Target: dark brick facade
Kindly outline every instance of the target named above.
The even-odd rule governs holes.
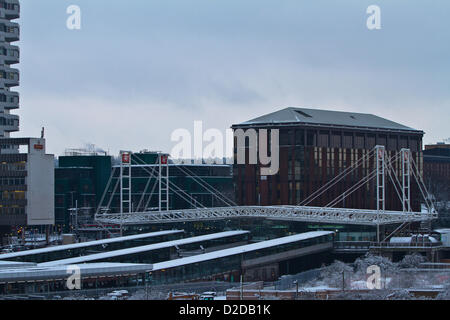
[[[299,123],[290,125],[273,123],[264,125],[250,124],[234,125],[232,129],[276,129],[280,129],[280,168],[278,174],[273,176],[261,177],[259,173],[260,165],[234,165],[234,183],[237,201],[239,205],[296,205],[356,161],[367,154],[377,145],[385,145],[388,156],[392,156],[403,148],[409,148],[416,163],[422,172],[423,159],[422,152],[422,142],[423,132],[414,130],[393,130],[374,128],[356,128],[332,126],[313,126]],[[313,206],[325,206],[365,176],[375,168],[373,156],[343,181],[309,204]],[[344,200],[339,202],[336,207],[376,209],[375,178],[365,186],[360,188]],[[402,210],[402,205],[388,177],[386,177],[386,210]],[[419,192],[416,184],[412,182],[411,189],[412,208],[415,212],[420,210]],[[400,175],[400,160],[393,164]],[[235,160],[237,150],[235,137]]]

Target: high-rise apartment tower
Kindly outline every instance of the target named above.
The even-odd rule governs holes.
[[[19,47],[12,43],[19,41],[20,31],[19,24],[12,21],[19,18],[20,14],[20,5],[18,0],[0,0],[0,137],[9,138],[11,132],[15,132],[19,130],[19,116],[10,113],[14,110],[19,108],[19,93],[12,89],[19,85],[19,70],[11,66],[19,63],[20,55]]]

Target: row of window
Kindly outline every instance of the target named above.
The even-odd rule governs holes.
[[[0,8],[8,10],[17,10],[19,9],[19,5],[18,4],[14,4],[5,2],[0,2]]]
[[[0,24],[0,32],[4,32],[8,33],[17,34],[19,33],[19,28],[15,26],[8,26],[4,24]]]
[[[1,178],[0,181],[0,186],[14,186],[25,185],[25,178]]]
[[[4,191],[0,193],[0,200],[24,200],[25,198],[25,192],[23,191]]]
[[[0,71],[0,79],[15,80],[19,80],[19,73],[17,72],[12,72]]]
[[[8,207],[0,206],[0,215],[10,215],[21,214],[25,214],[25,208],[16,206]]]
[[[17,163],[1,163],[0,166],[0,170],[5,171],[25,171],[26,169],[26,163],[24,162],[19,162]]]
[[[336,147],[362,149],[371,149],[377,144],[386,145],[388,149],[392,149],[392,150],[409,147],[413,151],[418,151],[421,147],[421,138],[414,136],[383,135],[367,134],[363,135],[358,133],[354,134],[351,132],[339,132],[321,131],[298,129],[296,130],[293,129],[289,130],[280,130],[279,146],[305,146]]]
[[[4,102],[19,103],[19,96],[8,96],[5,94],[0,94],[0,102]]]
[[[0,125],[5,126],[19,126],[19,119],[15,119],[0,117]]]
[[[11,49],[1,48],[0,50],[0,54],[4,56],[10,56],[19,58],[19,50],[15,49]]]

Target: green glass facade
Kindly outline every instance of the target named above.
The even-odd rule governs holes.
[[[112,167],[112,156],[63,156],[59,158],[59,164],[55,171],[55,222],[57,229],[63,232],[67,232],[71,231],[70,222],[69,208],[73,208],[77,205],[80,208],[96,208],[106,186],[110,176]]]

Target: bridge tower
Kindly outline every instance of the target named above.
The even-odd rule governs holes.
[[[158,153],[158,157],[159,171],[158,175],[159,191],[159,211],[169,211],[169,159],[168,161],[169,156],[168,154]]]
[[[121,151],[120,154],[120,212],[121,216],[120,233],[123,237],[123,227],[122,229],[123,214],[125,209],[130,213],[132,212],[131,191],[131,152],[127,151]]]
[[[380,228],[379,217],[380,211],[385,212],[385,161],[386,155],[385,146],[377,145],[375,148],[376,175],[376,198],[377,204],[376,202],[377,214],[377,242],[380,243]]]
[[[375,146],[376,156],[376,178],[377,176],[376,186],[377,198],[376,196],[377,206],[377,211],[385,211],[385,146]]]
[[[403,212],[411,212],[410,190],[411,182],[410,178],[411,174],[411,153],[409,149],[401,149],[401,161],[402,183],[402,200]]]

